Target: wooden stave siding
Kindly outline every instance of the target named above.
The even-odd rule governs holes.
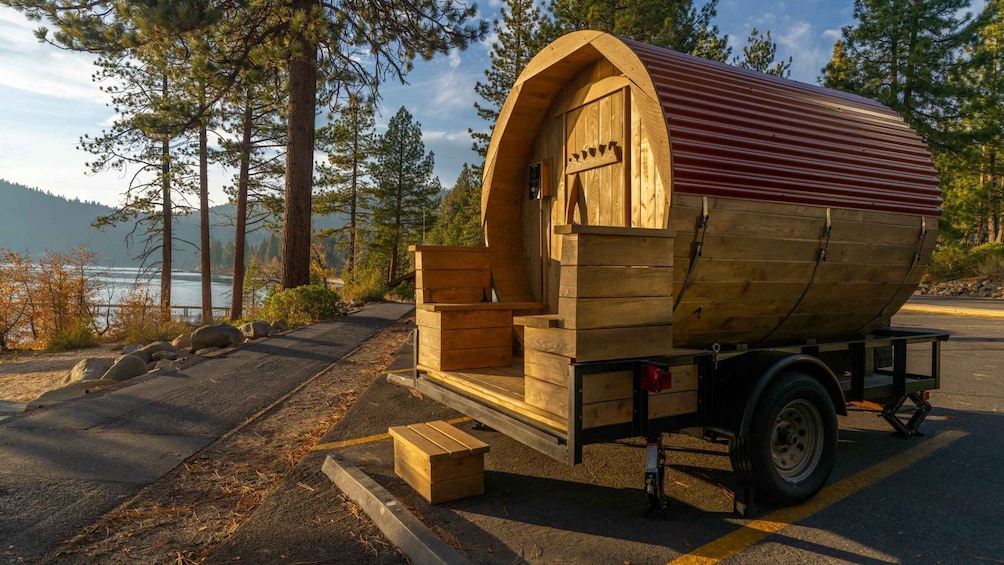
[[[769,345],[809,339],[821,341],[846,339],[862,335],[886,323],[917,288],[937,239],[937,218],[843,209],[830,209],[832,227],[826,256],[810,285],[822,240],[827,208],[709,198],[707,231],[703,250],[673,318],[673,340],[676,347],[704,348],[714,343],[731,344]],[[690,195],[676,195],[671,213],[670,227],[676,230],[674,288],[683,289],[690,261],[696,220],[703,210],[703,198]],[[748,216],[761,219],[760,223],[739,221]],[[788,223],[782,233],[770,228]],[[729,233],[741,222],[743,227],[736,233]],[[921,243],[921,234],[924,227],[927,231]]]

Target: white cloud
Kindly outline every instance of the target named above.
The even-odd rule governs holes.
[[[777,44],[787,46],[794,51],[798,51],[811,42],[813,27],[810,23],[803,21],[795,22],[786,29],[777,34]]]
[[[460,66],[462,60],[459,49],[451,49],[448,55],[448,60],[450,69],[455,69]]]
[[[62,50],[50,45],[39,43],[32,34],[37,26],[12,9],[4,8],[0,10],[0,56],[3,60],[3,71],[0,75],[0,85],[25,91],[65,99],[105,103],[109,99],[91,80],[94,56]]]
[[[829,40],[834,43],[842,37],[842,29],[826,29],[822,34],[824,38]]]
[[[427,142],[445,142],[463,144],[469,144],[471,141],[470,135],[466,130],[460,131],[424,130],[422,130],[423,141]]]

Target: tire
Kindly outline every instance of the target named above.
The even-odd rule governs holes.
[[[824,388],[817,380],[801,372],[787,372],[777,377],[769,386],[756,405],[748,437],[734,439],[730,445],[730,455],[734,470],[741,482],[755,485],[759,498],[772,505],[787,506],[801,503],[815,495],[826,483],[835,462],[838,436],[838,425],[833,402]]]

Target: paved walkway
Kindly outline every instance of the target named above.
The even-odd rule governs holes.
[[[264,409],[410,311],[412,304],[372,304],[342,319],[303,328],[234,349],[219,356],[203,360],[181,370],[140,377],[124,387],[101,393],[95,398],[85,398],[0,421],[0,541],[12,562],[36,559],[196,453]]]

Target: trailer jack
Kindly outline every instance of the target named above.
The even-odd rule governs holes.
[[[645,518],[659,520],[664,520],[668,519],[667,507],[668,503],[664,496],[664,486],[666,457],[662,442],[661,434],[648,437],[646,445],[645,492],[648,498],[649,506],[645,513]]]
[[[902,437],[911,437],[924,435],[918,429],[932,408],[931,404],[925,399],[921,392],[911,392],[902,396],[896,401],[884,407],[880,415],[895,429],[895,435]],[[908,398],[914,403],[916,409],[905,423],[898,415],[898,412],[904,403]]]

